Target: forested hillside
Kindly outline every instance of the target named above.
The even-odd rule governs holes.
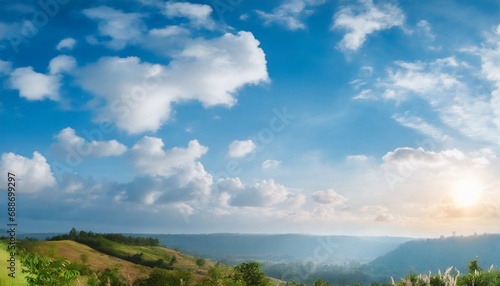
[[[497,268],[500,266],[500,235],[496,234],[486,234],[464,237],[453,237],[434,239],[424,239],[406,242],[392,251],[374,260],[368,264],[366,269],[369,274],[379,277],[388,277],[392,276],[396,278],[402,277],[411,272],[416,273],[427,273],[431,271],[435,274],[439,269],[443,270],[451,266],[455,267],[462,272],[467,272],[467,261],[475,257],[479,257],[479,262],[483,268],[487,268],[492,265]]]

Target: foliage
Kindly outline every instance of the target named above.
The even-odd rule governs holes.
[[[253,261],[246,263],[242,263],[236,266],[232,269],[221,265],[218,265],[209,269],[209,277],[202,280],[197,286],[269,286],[273,285],[268,277],[266,277],[260,268],[262,266],[257,262]],[[289,285],[300,285],[298,284],[286,284]]]
[[[136,286],[161,286],[165,285],[174,286],[184,286],[191,285],[192,275],[189,271],[183,270],[168,271],[163,269],[155,268],[149,276],[148,278],[143,277],[136,279],[133,285]]]
[[[103,272],[99,272],[89,280],[88,285],[91,286],[124,286],[129,285],[129,283],[125,277],[117,271],[119,270],[117,269],[112,269],[106,268]]]
[[[177,259],[175,255],[173,255],[171,259],[169,265],[170,263],[170,267],[171,266],[178,261],[177,260]]]
[[[203,258],[197,258],[196,261],[196,265],[200,267],[202,267],[206,264],[206,260]]]
[[[315,281],[312,286],[329,286],[329,284],[325,282],[321,279],[320,279],[316,281]]]
[[[221,285],[228,286],[243,286],[245,285],[243,281],[235,281],[233,276],[233,272],[231,268],[220,265],[210,268],[208,272],[210,278],[204,278],[201,282],[196,285],[199,286],[223,286]]]
[[[469,274],[473,274],[477,272],[481,272],[483,270],[479,267],[478,262],[478,258],[477,256],[474,260],[470,260],[468,264],[468,266]]]
[[[261,267],[260,263],[253,261],[252,262],[244,263],[237,265],[234,269],[235,273],[234,276],[236,281],[240,280],[244,282],[244,285],[251,286],[265,286],[272,285],[269,278],[267,278],[260,268]]]
[[[47,257],[40,256],[34,253],[24,253],[21,258],[23,266],[22,272],[27,274],[26,278],[28,285],[39,286],[63,286],[67,285],[72,281],[76,280],[80,273],[76,270],[68,269],[69,261],[61,258],[55,259],[51,259]]]
[[[500,286],[500,271],[490,268],[487,272],[483,272],[478,263],[477,257],[476,259],[469,261],[469,273],[465,275],[461,276],[458,270],[451,271],[453,270],[450,266],[443,275],[439,272],[435,275],[423,275],[409,274],[401,281],[397,283],[392,282],[392,285],[401,286]]]

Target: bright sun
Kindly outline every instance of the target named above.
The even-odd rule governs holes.
[[[462,207],[469,207],[475,205],[479,202],[481,195],[483,187],[482,182],[478,179],[474,177],[467,177],[458,181],[455,186],[453,194],[453,199],[456,205]]]

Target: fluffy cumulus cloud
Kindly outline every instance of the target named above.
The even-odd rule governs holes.
[[[313,13],[312,8],[325,3],[325,0],[285,0],[281,5],[273,9],[272,13],[268,13],[261,11],[257,10],[256,12],[263,21],[265,25],[269,25],[275,23],[293,31],[307,28],[303,21],[308,16]]]
[[[288,188],[271,179],[269,180],[264,180],[247,187],[241,184],[233,183],[229,190],[230,194],[229,204],[232,206],[265,207],[269,207],[284,203],[288,201],[292,202],[295,204],[302,204],[304,200],[303,196],[297,197],[298,201],[293,200],[297,195]]]
[[[0,170],[4,176],[0,179],[2,186],[6,186],[7,184],[6,174],[9,172],[15,174],[16,182],[16,191],[23,193],[34,193],[49,187],[53,187],[55,185],[56,181],[51,170],[50,166],[47,162],[44,156],[37,152],[34,152],[31,159],[14,153],[3,153],[0,164]]]
[[[96,43],[101,43],[114,50],[121,50],[128,44],[137,42],[142,36],[143,31],[145,30],[145,26],[141,19],[143,15],[135,13],[127,13],[105,6],[101,6],[93,8],[85,9],[81,12],[90,19],[97,21],[99,34],[100,37],[96,38],[92,36],[87,39],[91,44]],[[112,38],[109,40],[106,38]]]
[[[251,140],[246,140],[242,141],[236,140],[229,145],[228,149],[228,155],[233,158],[242,158],[248,155],[254,151],[255,151],[256,147],[255,143]]]
[[[338,46],[341,50],[350,51],[355,51],[359,50],[369,35],[378,31],[390,29],[390,28],[403,25],[405,20],[405,16],[401,9],[389,3],[378,5],[374,4],[372,0],[359,0],[359,4],[357,5],[346,6],[342,8],[335,14],[332,29],[341,29],[347,31]]]
[[[65,72],[70,72],[75,69],[76,65],[76,61],[73,57],[65,55],[59,55],[51,60],[49,64],[49,73],[53,75],[55,74],[59,74]]]
[[[167,2],[165,5],[165,15],[170,18],[174,18],[179,17],[188,19],[191,26],[198,28],[213,29],[215,26],[215,24],[211,17],[212,9],[209,5],[196,4],[184,2]]]
[[[31,101],[49,99],[57,101],[60,99],[59,91],[61,86],[61,78],[63,73],[72,71],[76,65],[76,60],[70,56],[61,55],[52,59],[49,64],[49,74],[39,73],[33,70],[32,66],[17,68],[10,74],[9,84],[10,83],[10,88],[19,90],[19,95],[24,98]]]
[[[199,39],[190,43],[170,61],[169,65],[160,65],[143,62],[137,57],[120,58],[116,57],[104,57],[80,70],[77,80],[81,86],[103,101],[103,106],[98,110],[97,119],[105,121],[113,120],[119,128],[131,133],[137,133],[157,130],[170,118],[172,103],[181,103],[194,100],[201,102],[206,107],[221,105],[230,107],[236,103],[236,92],[245,85],[267,82],[268,78],[265,56],[257,41],[251,33],[240,31],[237,35],[227,34],[221,37],[212,39]],[[107,78],[106,82],[101,81],[104,76]]]
[[[313,200],[317,203],[319,204],[334,205],[339,205],[344,203],[348,200],[345,197],[339,194],[334,190],[333,189],[329,189],[327,190],[314,192],[312,195]]]
[[[208,151],[207,147],[201,145],[195,140],[190,141],[186,148],[176,147],[164,151],[164,142],[159,138],[145,136],[130,149],[129,154],[132,163],[138,172],[144,174],[127,183],[112,183],[108,188],[113,197],[114,203],[131,202],[159,207],[166,207],[187,217],[199,210],[203,210],[209,204],[213,181],[212,176],[206,172],[203,165],[197,160]]]
[[[56,48],[57,50],[62,51],[72,50],[76,44],[76,40],[70,37],[62,40],[57,44]]]
[[[31,101],[49,99],[59,101],[59,93],[60,83],[58,77],[41,73],[35,72],[31,66],[27,67],[17,68],[10,74],[10,88],[19,90],[19,95],[24,98]]]
[[[186,148],[176,147],[170,150],[163,150],[164,144],[162,139],[154,137],[145,136],[140,140],[131,148],[130,153],[134,165],[139,172],[150,175],[165,176],[170,176],[175,174],[179,169],[186,168],[193,169],[194,172],[196,166],[199,165],[198,159],[208,152],[208,148],[202,145],[196,140],[191,140]]]
[[[474,152],[467,154],[457,149],[449,149],[438,152],[424,150],[422,147],[417,148],[401,147],[389,152],[382,157],[382,160],[385,168],[392,168],[401,171],[405,170],[409,172],[415,171],[421,169],[441,169],[445,167],[448,168],[459,169],[464,167],[469,168],[480,168],[489,165],[491,156],[487,149],[484,149],[479,152]]]
[[[105,141],[88,141],[81,137],[77,136],[75,130],[69,127],[67,127],[59,132],[56,136],[57,142],[52,147],[62,154],[72,154],[76,153],[81,156],[94,156],[99,157],[118,156],[123,154],[127,151],[127,147],[115,140]]]

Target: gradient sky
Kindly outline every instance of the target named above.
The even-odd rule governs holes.
[[[431,236],[500,232],[500,2],[491,0],[473,1],[434,0],[412,1],[339,0],[301,0],[267,1],[229,0],[180,2],[156,0],[112,1],[41,0],[0,3],[0,182],[3,195],[0,201],[6,205],[6,173],[16,173],[19,232],[67,231],[71,228],[112,232],[199,233],[227,232]]]

